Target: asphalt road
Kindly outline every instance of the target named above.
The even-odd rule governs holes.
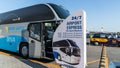
[[[42,59],[29,59],[31,58],[26,59],[22,58],[22,57],[15,53],[10,52],[2,50],[0,50],[0,68],[60,68],[60,66],[55,63],[54,60]]]
[[[113,62],[120,62],[120,47],[106,47],[107,55],[109,63],[112,61]]]
[[[31,61],[20,58],[19,59],[11,56],[7,57],[9,56],[1,55],[0,53],[0,68],[46,68],[48,67],[35,63],[31,62]]]
[[[88,66],[87,64],[86,68],[98,68],[99,66],[99,59],[100,61],[102,47],[100,46],[93,46],[89,45],[91,46],[87,46],[87,58]]]

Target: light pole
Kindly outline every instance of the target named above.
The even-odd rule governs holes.
[[[104,31],[102,26],[101,28],[101,32],[103,32]]]

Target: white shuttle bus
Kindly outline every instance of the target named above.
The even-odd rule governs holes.
[[[13,52],[18,53],[24,57],[39,58],[53,58],[52,42],[53,34],[56,28],[59,24],[60,23],[69,16],[69,11],[60,6],[59,6],[55,4],[49,3],[45,3],[47,4],[40,4],[24,8],[8,12],[0,14],[0,49],[1,49]]]
[[[66,40],[62,40],[54,42],[53,43],[53,47],[55,59],[59,59],[57,60],[62,61],[70,64],[75,65],[79,64],[81,57],[80,53],[80,49],[77,45],[73,40],[65,39]]]

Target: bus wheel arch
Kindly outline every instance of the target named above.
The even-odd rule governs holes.
[[[29,47],[27,42],[21,42],[19,46],[19,54],[24,58],[28,58],[29,54]]]

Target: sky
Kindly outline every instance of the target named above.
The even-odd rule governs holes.
[[[111,32],[120,32],[120,7],[119,8],[120,4],[120,0],[0,0],[0,13],[8,12],[9,11],[19,9],[25,7],[34,5],[44,3],[54,3],[58,5],[62,5],[63,6],[70,11],[71,14],[80,9],[82,9],[86,11],[87,19],[87,24],[86,22],[87,30],[90,31],[100,31],[102,27],[104,31]]]

